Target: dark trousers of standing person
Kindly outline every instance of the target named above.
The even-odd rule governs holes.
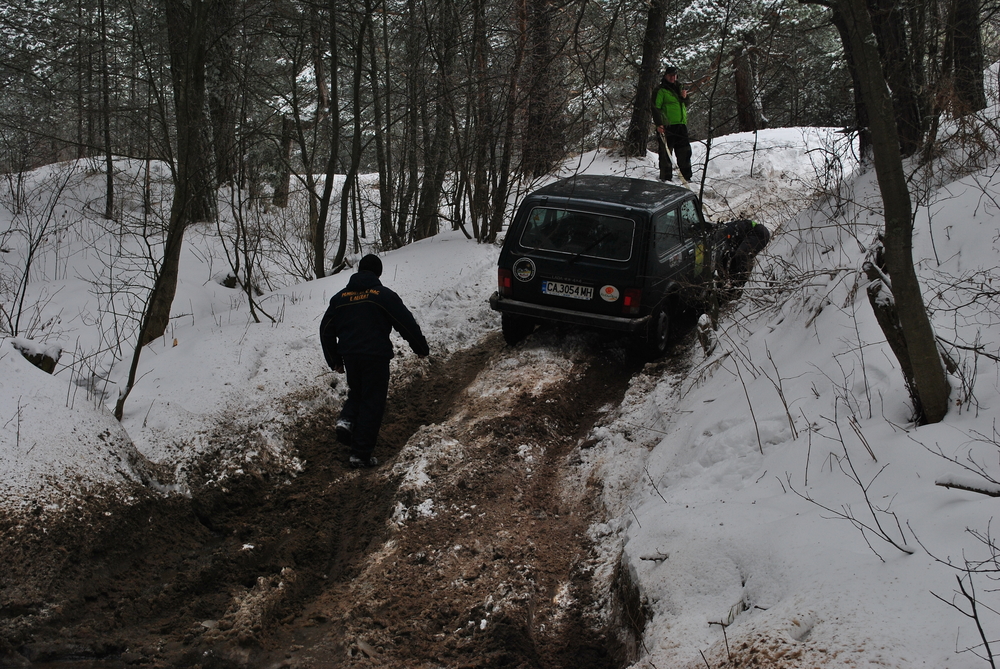
[[[348,386],[348,394],[342,408],[340,418],[349,421],[353,427],[351,447],[351,455],[366,460],[372,456],[385,411],[390,377],[389,358],[378,356],[344,356],[343,360]]]
[[[729,267],[729,273],[732,285],[740,288],[748,280],[752,261],[755,257],[768,243],[770,236],[769,230],[761,224],[756,224],[749,232],[733,252]]]
[[[672,164],[665,138],[665,132],[664,135],[660,135],[657,140],[657,148],[659,163],[659,179],[662,181],[672,181]]]
[[[665,127],[665,136],[667,147],[673,154],[677,164],[677,168],[686,180],[690,181],[693,175],[692,164],[691,166],[692,150],[688,134],[687,126],[683,124],[676,124]],[[660,172],[663,179],[665,170],[667,175],[666,179],[670,180],[670,165],[669,156],[663,155],[664,150],[661,143],[660,148]],[[666,163],[666,170],[663,169]]]

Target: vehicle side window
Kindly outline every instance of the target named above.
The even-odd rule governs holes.
[[[653,219],[653,248],[656,256],[661,263],[667,259],[668,252],[677,247],[681,242],[680,231],[678,225],[678,210],[672,210],[658,215]]]
[[[687,200],[680,205],[681,229],[686,240],[700,236],[701,232],[701,220],[694,200]]]

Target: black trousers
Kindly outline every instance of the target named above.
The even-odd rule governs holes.
[[[768,243],[770,236],[769,230],[760,223],[751,228],[750,232],[745,236],[731,253],[731,259],[729,263],[729,274],[732,284],[737,287],[744,285],[748,278],[752,262],[755,257]]]
[[[662,142],[658,142],[658,149],[660,178],[664,180],[672,180],[672,169],[670,157],[668,151],[673,152],[678,169],[685,179],[692,180],[693,172],[691,163],[692,151],[686,125],[678,124],[665,127],[666,148]]]
[[[350,449],[352,455],[365,459],[372,456],[385,411],[390,375],[389,358],[376,356],[344,356],[344,364],[348,386],[348,395],[339,417],[351,422],[353,426],[352,441]]]

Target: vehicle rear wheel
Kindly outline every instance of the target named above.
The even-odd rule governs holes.
[[[521,342],[534,331],[536,324],[534,320],[530,318],[506,313],[501,313],[501,327],[504,340],[508,345],[513,346]]]
[[[645,356],[652,360],[658,359],[664,355],[668,347],[670,332],[670,314],[664,307],[657,307],[652,314],[645,334],[642,339],[642,346]]]

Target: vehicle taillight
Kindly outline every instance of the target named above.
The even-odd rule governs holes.
[[[500,268],[498,271],[498,293],[502,296],[512,296],[513,275],[511,270]]]
[[[629,288],[624,291],[623,296],[623,302],[622,313],[626,315],[637,315],[639,312],[641,300],[641,289],[633,288]]]

